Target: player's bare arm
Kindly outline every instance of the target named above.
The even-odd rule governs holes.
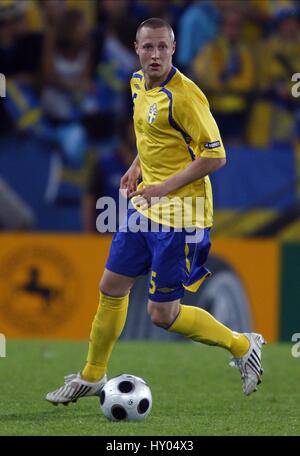
[[[225,165],[227,159],[223,158],[217,158],[199,157],[189,165],[183,170],[177,174],[168,179],[164,184],[167,194],[168,194],[194,181],[202,178],[212,173],[221,167]]]
[[[129,197],[140,196],[150,202],[151,198],[167,196],[169,194],[194,181],[202,178],[212,173],[226,164],[226,158],[215,158],[199,157],[183,170],[160,184],[147,186],[142,189],[135,191],[129,194]]]

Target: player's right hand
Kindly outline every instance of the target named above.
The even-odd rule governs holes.
[[[120,181],[120,189],[126,189],[127,191],[127,195],[137,190],[137,180],[140,176],[140,168],[141,167],[137,166],[134,168],[129,168],[127,172],[123,175]]]

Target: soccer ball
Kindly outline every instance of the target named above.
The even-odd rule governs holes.
[[[119,376],[111,378],[104,386],[100,394],[100,405],[103,412],[108,419],[113,421],[130,420],[144,420],[150,411],[152,406],[152,396],[151,391],[143,379],[132,375],[124,374],[119,375]]]

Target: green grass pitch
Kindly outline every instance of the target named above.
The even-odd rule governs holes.
[[[45,401],[44,397],[47,392],[61,385],[63,376],[80,369],[85,359],[87,343],[79,342],[7,341],[7,358],[0,358],[1,399],[0,404],[0,435],[50,435],[159,436],[248,435],[300,435],[299,411],[300,407],[300,391],[299,386],[300,358],[293,358],[289,344],[269,344],[263,350],[264,380],[258,392],[249,397],[243,396],[238,371],[228,367],[229,354],[221,349],[188,342],[177,343],[145,342],[135,341],[118,343],[113,353],[108,374],[114,376],[123,373],[135,374],[144,378],[151,387],[153,396],[153,408],[147,419],[141,422],[110,422],[101,414],[98,398],[93,397],[79,400],[76,404],[55,407]]]

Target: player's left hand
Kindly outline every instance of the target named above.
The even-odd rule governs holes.
[[[153,205],[159,202],[160,198],[165,196],[168,194],[166,189],[164,183],[160,184],[147,186],[141,189],[135,191],[129,194],[129,198],[137,197],[135,200],[135,204],[139,205],[143,211],[144,210]]]

